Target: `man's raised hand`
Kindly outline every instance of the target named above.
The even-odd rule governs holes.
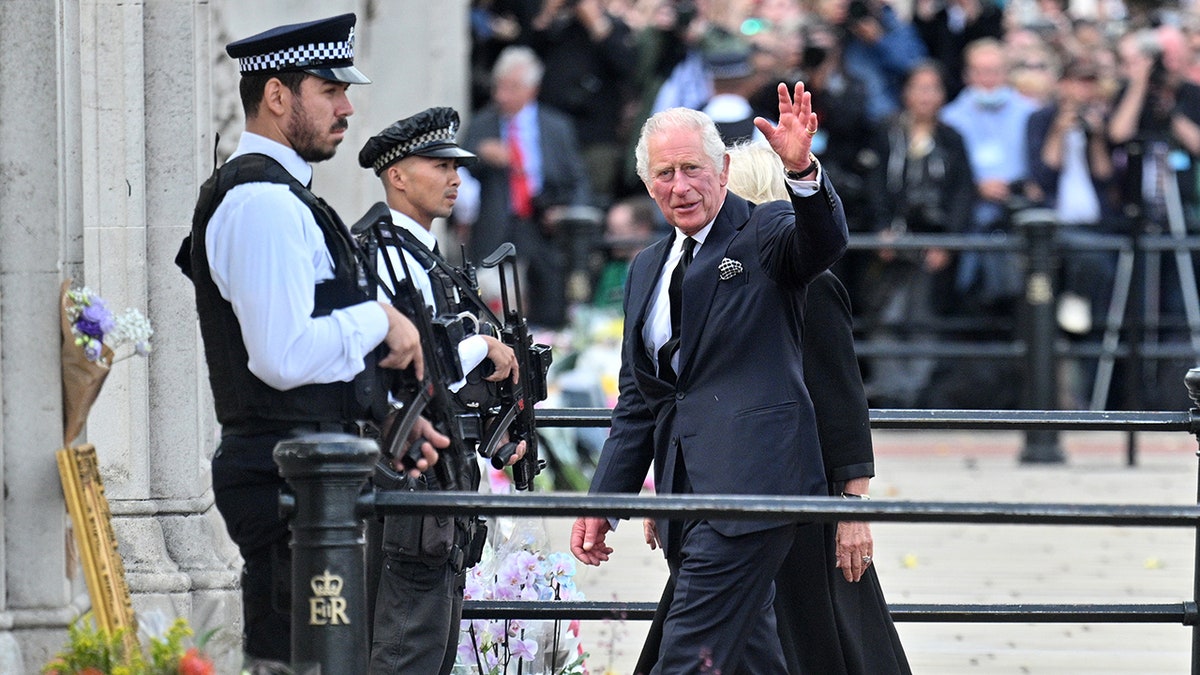
[[[806,91],[802,82],[795,83],[794,95],[790,93],[786,84],[781,82],[777,87],[779,102],[779,123],[773,127],[767,119],[756,117],[754,122],[789,171],[802,172],[809,167],[812,140],[818,128],[817,115],[812,111],[811,94]]]

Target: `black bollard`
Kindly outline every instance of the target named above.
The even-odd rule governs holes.
[[[278,443],[273,456],[293,494],[281,497],[281,509],[290,519],[292,558],[292,622],[291,633],[292,667],[296,675],[360,675],[367,672],[369,658],[368,623],[365,581],[365,542],[360,495],[365,482],[371,474],[379,452],[376,441],[343,434],[320,433]]]
[[[1055,348],[1057,330],[1056,307],[1054,287],[1057,269],[1055,242],[1056,222],[1054,212],[1048,209],[1029,209],[1018,212],[1012,220],[1024,236],[1026,244],[1026,266],[1024,302],[1024,338],[1026,346],[1025,408],[1037,410],[1057,410],[1057,363]],[[1025,443],[1020,459],[1020,463],[1062,463],[1066,459],[1060,447],[1058,433],[1054,430],[1031,430],[1026,432]]]

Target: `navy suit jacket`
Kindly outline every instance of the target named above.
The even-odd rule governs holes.
[[[837,260],[846,248],[847,228],[843,208],[826,176],[814,196],[756,205],[730,193],[684,277],[678,384],[672,385],[659,378],[641,335],[651,298],[673,238],[667,237],[642,251],[631,264],[625,299],[625,323],[619,397],[613,413],[611,432],[602,452],[589,492],[638,492],[653,461],[658,492],[671,493],[680,453],[694,494],[824,495],[826,485],[813,407],[803,379],[802,350],[803,297],[807,283]],[[732,536],[780,526],[780,521],[713,521],[712,526],[723,535]],[[725,258],[741,263],[742,272],[723,280],[717,268]]]
[[[590,190],[584,163],[571,119],[547,105],[539,103],[537,120],[542,161],[543,182],[541,191],[533,197],[538,208],[559,205],[584,205],[590,203]],[[516,218],[511,213],[508,168],[491,166],[481,160],[465,167],[480,183],[480,209],[478,218],[472,229],[469,245],[469,256],[476,262],[491,254],[504,241],[519,243],[519,236],[512,230]],[[501,114],[494,104],[479,110],[463,134],[462,146],[471,152],[478,153],[480,143],[486,139],[501,139]],[[518,251],[527,255],[533,251]]]

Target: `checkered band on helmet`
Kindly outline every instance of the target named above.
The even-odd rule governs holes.
[[[354,56],[354,28],[351,27],[347,38],[343,41],[314,43],[289,47],[282,50],[239,58],[239,68],[241,73],[251,73],[265,71],[280,71],[291,68],[309,68],[352,63]]]
[[[415,137],[404,143],[396,146],[385,152],[372,164],[372,168],[377,175],[386,167],[396,159],[404,157],[414,150],[430,144],[447,142],[454,143],[456,134],[456,126],[452,124],[449,126],[435,129]]]

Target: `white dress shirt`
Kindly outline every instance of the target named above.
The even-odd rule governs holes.
[[[681,260],[683,252],[683,244],[688,236],[676,229],[671,249],[654,290],[652,302],[643,329],[643,340],[652,360],[658,368],[657,355],[660,348],[671,338],[672,332],[669,293],[670,279]],[[712,228],[712,221],[691,237],[696,241],[693,251],[693,259],[698,253]],[[680,350],[676,350],[671,358],[673,371],[677,374]]]
[[[205,236],[210,274],[222,297],[230,302],[240,325],[249,358],[249,371],[270,386],[283,391],[307,384],[349,381],[364,368],[364,357],[387,335],[388,319],[382,307],[372,300],[332,311],[329,316],[313,317],[315,285],[334,277],[333,259],[312,213],[284,184],[258,182],[239,185],[230,190],[212,215]],[[276,160],[303,185],[310,181],[313,169],[289,147],[253,133],[244,132],[231,159],[247,154],[265,154]]]
[[[413,273],[415,287],[421,292],[427,306],[440,313],[436,304],[428,269],[422,266],[410,252],[397,246],[383,246],[379,251],[378,269],[383,284],[394,293],[395,289],[391,285],[387,267],[382,256],[387,255],[390,259],[392,267],[399,280],[405,278],[405,266]],[[464,374],[468,373],[487,357],[488,344],[481,335],[472,335],[458,343],[458,355]],[[432,251],[436,243],[436,237],[410,217],[393,209],[391,211],[393,223],[410,233],[421,243]],[[466,384],[464,377],[448,387],[452,391],[456,391]],[[379,301],[390,302],[385,291],[380,288]],[[399,251],[404,255],[405,264],[400,264]]]

